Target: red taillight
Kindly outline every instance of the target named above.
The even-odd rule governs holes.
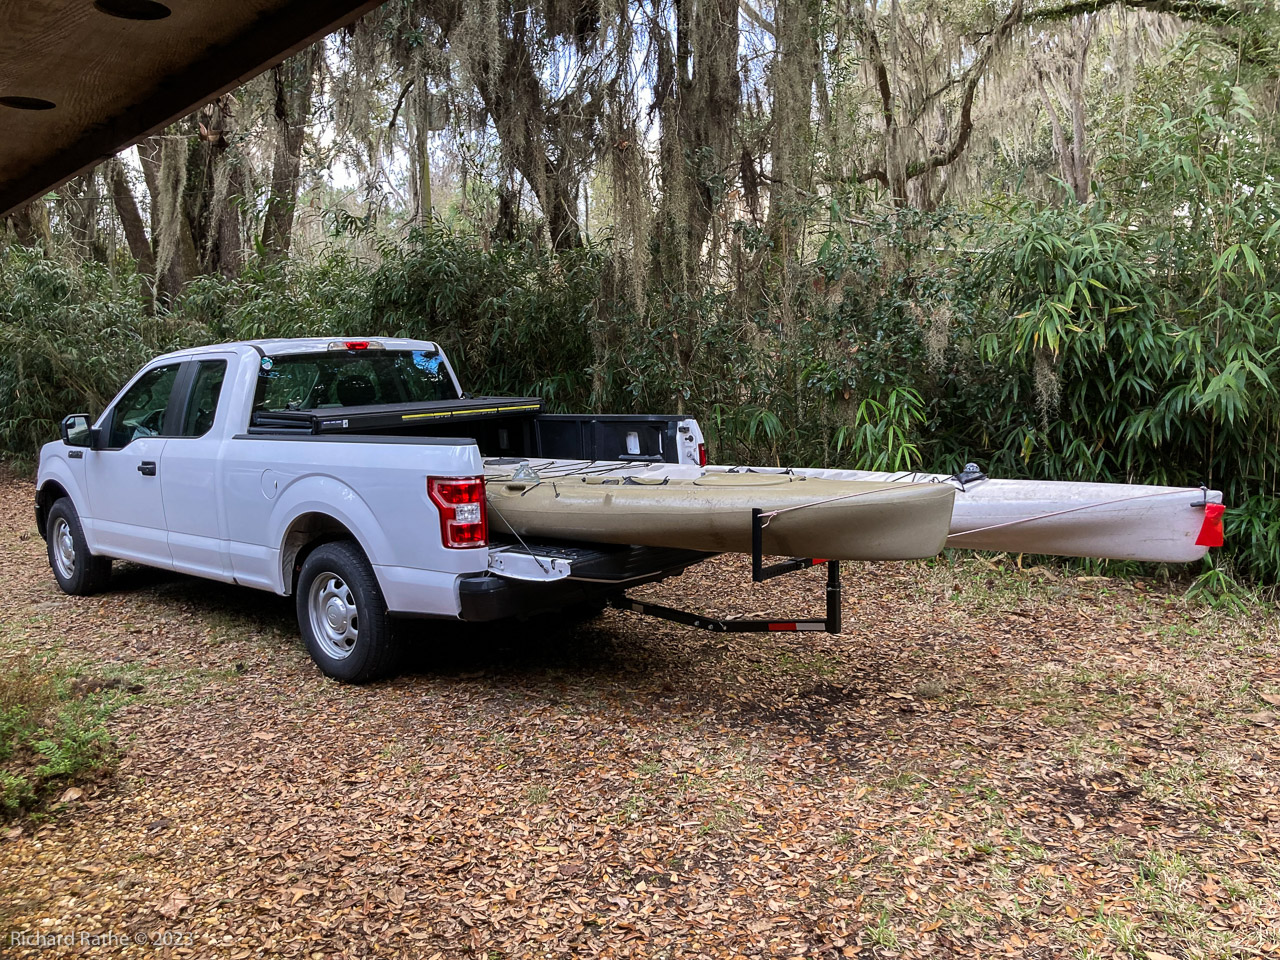
[[[1224,538],[1223,515],[1225,511],[1225,505],[1214,503],[1205,504],[1205,512],[1202,526],[1196,541],[1196,545],[1208,547],[1220,547],[1224,545]]]
[[[451,478],[427,477],[428,494],[439,510],[442,544],[449,548],[487,547],[487,525],[483,477]]]
[[[707,452],[705,443],[698,443],[698,462],[699,466],[704,467],[707,465]]]
[[[348,350],[366,350],[370,347],[368,341],[345,341],[345,348]]]

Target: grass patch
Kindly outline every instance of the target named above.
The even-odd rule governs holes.
[[[550,791],[548,787],[540,785],[530,787],[526,792],[525,799],[528,803],[536,805],[547,803],[550,797]]]
[[[119,687],[77,682],[29,656],[17,656],[0,662],[0,817],[9,818],[40,810],[59,789],[97,777],[115,766],[115,747],[104,721],[120,702]]]

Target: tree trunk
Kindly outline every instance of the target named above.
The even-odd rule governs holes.
[[[1043,71],[1037,68],[1037,85],[1040,98],[1045,108],[1050,127],[1052,141],[1063,182],[1074,190],[1074,165],[1058,112],[1045,84]]]
[[[813,90],[818,71],[818,0],[778,0],[776,7],[777,48],[770,76],[773,109],[771,146],[772,162],[769,211],[767,227],[775,255],[784,258],[791,258],[798,232],[796,228],[799,206],[812,189],[813,151]]]
[[[289,254],[299,189],[299,176],[307,123],[310,117],[316,72],[319,66],[321,47],[317,44],[273,69],[275,92],[275,115],[279,128],[262,236],[262,242],[267,262],[277,262]]]
[[[522,30],[517,29],[514,36],[501,38],[501,61],[496,71],[486,63],[473,63],[473,75],[478,78],[477,86],[486,109],[494,121],[505,157],[531,186],[541,205],[551,246],[557,251],[581,247],[581,233],[577,222],[578,188],[575,176],[563,158],[550,154],[549,143],[557,140],[555,124],[549,122],[542,85],[523,41]]]
[[[1090,189],[1090,172],[1086,139],[1084,87],[1088,55],[1094,31],[1094,20],[1086,20],[1077,50],[1070,66],[1069,92],[1073,125],[1072,174],[1071,183],[1077,202],[1083,204],[1088,201]]]
[[[138,144],[138,151],[150,197],[152,247],[155,260],[157,296],[168,302],[175,300],[185,285],[199,270],[197,246],[186,204],[189,162],[191,151],[187,138],[179,133],[149,138]]]
[[[670,36],[663,29],[658,44],[658,89],[654,98],[661,125],[659,162],[662,191],[658,228],[665,234],[657,260],[658,274],[665,282],[685,285],[696,280],[713,213],[723,205],[725,187],[741,164],[741,151],[733,149],[741,94],[737,71],[738,33],[738,0],[674,0],[676,36],[673,49]]]
[[[415,137],[416,155],[416,176],[417,218],[420,224],[427,225],[432,221],[433,205],[430,158],[430,149],[429,130],[424,126],[420,126]]]
[[[550,103],[531,53],[536,39],[531,36],[530,7],[516,4],[508,22],[500,15],[496,44],[463,41],[457,48],[465,57],[467,70],[496,129],[504,162],[530,185],[541,206],[551,247],[561,250],[582,246],[582,233],[578,222],[580,183],[576,143],[585,123],[602,113],[604,96],[587,97],[575,103]],[[439,26],[443,46],[465,19],[463,0],[424,0],[422,11]],[[589,3],[575,7],[573,36],[576,43],[583,44],[594,20]],[[515,221],[513,217],[502,217],[506,225]]]
[[[95,172],[72,178],[59,191],[68,235],[79,257],[105,262],[105,251],[101,249],[97,234],[97,208],[99,200]]]
[[[235,133],[235,99],[228,95],[220,98],[200,113],[198,154],[201,177],[196,189],[189,191],[188,215],[198,241],[201,273],[217,273],[229,278],[238,275],[243,265],[243,250],[241,200],[245,191],[245,158],[231,151],[228,136]]]
[[[1066,52],[1067,101],[1072,127],[1072,140],[1068,142],[1060,113],[1047,86],[1045,69],[1037,64],[1035,69],[1038,93],[1047,115],[1054,149],[1063,181],[1079,205],[1089,201],[1091,175],[1086,137],[1086,107],[1084,93],[1087,69],[1087,59],[1094,32],[1094,22],[1088,21]]]
[[[17,209],[6,218],[20,245],[33,248],[42,245],[47,252],[51,246],[51,239],[47,209],[43,200],[35,200]]]
[[[136,147],[144,179],[151,202],[149,206],[149,224],[151,236],[155,237],[158,218],[158,213],[155,200],[159,197],[160,183],[159,177],[161,137],[150,137],[139,142]]]
[[[104,173],[115,209],[123,227],[126,241],[139,273],[154,277],[155,267],[154,252],[135,197],[123,164],[118,158],[113,158],[105,164]]]

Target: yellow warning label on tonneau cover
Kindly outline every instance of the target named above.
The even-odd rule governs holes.
[[[541,408],[541,404],[526,404],[524,405],[517,405],[468,409],[455,411],[446,411],[406,414],[402,415],[402,420],[412,420],[432,418],[443,418],[481,414],[537,410]]]

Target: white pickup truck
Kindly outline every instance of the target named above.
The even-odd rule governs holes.
[[[41,448],[35,514],[56,580],[66,593],[86,594],[106,587],[113,558],[295,596],[299,626],[313,659],[326,674],[350,682],[365,682],[392,671],[396,655],[395,620],[401,616],[490,620],[551,610],[598,607],[627,587],[672,575],[707,555],[689,551],[560,542],[524,543],[491,541],[485,518],[484,458],[544,457],[704,464],[703,436],[695,420],[664,416],[548,415],[536,398],[467,397],[447,358],[434,342],[386,338],[265,340],[200,347],[158,357],[140,370],[95,422],[78,413],[62,421],[62,439]]]

